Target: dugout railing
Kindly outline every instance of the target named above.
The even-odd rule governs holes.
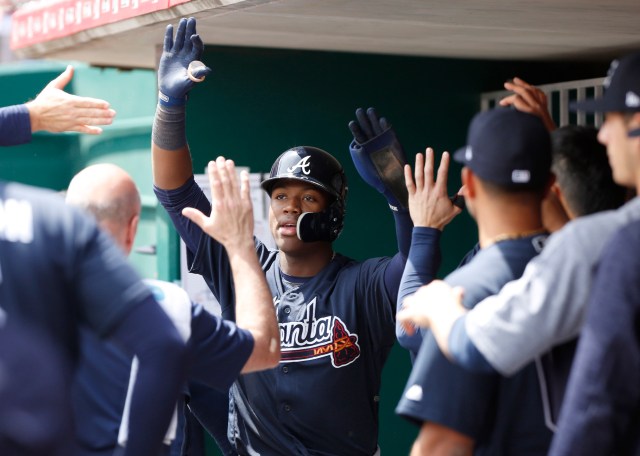
[[[582,112],[571,112],[568,105],[573,101],[579,101],[589,98],[602,96],[604,78],[588,79],[541,85],[537,86],[546,93],[548,101],[549,110],[554,120],[558,126],[573,125],[591,125],[599,128],[603,121],[603,117],[601,113],[593,115]],[[486,92],[481,94],[481,110],[484,111],[495,107],[502,98],[513,93],[505,90]]]

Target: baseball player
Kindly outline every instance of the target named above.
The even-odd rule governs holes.
[[[57,193],[11,182],[0,181],[0,305],[9,323],[18,319],[53,342],[64,354],[66,362],[73,367],[77,361],[79,348],[78,329],[84,324],[102,338],[111,338],[140,359],[139,384],[132,399],[134,407],[129,428],[131,437],[126,448],[126,455],[154,454],[160,448],[183,380],[186,360],[185,345],[174,326],[110,238],[100,231],[92,219],[65,204]],[[50,112],[81,114],[85,108],[78,105],[54,83],[45,93],[60,95],[56,97],[43,97]],[[20,108],[4,113],[17,131],[26,132],[37,129]],[[79,117],[81,123],[93,124],[105,121]],[[63,123],[65,128],[74,130],[77,120]],[[33,376],[40,375],[39,365],[33,364]],[[20,141],[29,142],[30,134],[20,135]],[[163,375],[163,383],[154,382],[158,375]],[[71,454],[69,447],[62,449],[62,454]],[[101,104],[98,110],[104,113],[108,108]],[[10,429],[9,438],[15,438],[14,431]],[[0,411],[8,404],[0,402]]]
[[[214,211],[206,222],[216,223],[207,232],[216,236],[225,243],[229,255],[236,256],[241,260],[233,264],[234,280],[247,294],[237,293],[238,324],[212,316],[199,305],[192,304],[186,292],[175,284],[157,280],[145,280],[159,303],[175,324],[183,338],[189,342],[192,361],[188,371],[189,377],[215,388],[226,390],[240,371],[246,372],[275,366],[279,360],[278,330],[269,292],[254,251],[252,238],[253,218],[247,214],[251,209],[246,172],[242,176],[242,196],[237,190],[234,164],[221,161],[220,168],[213,162],[209,173],[213,197],[226,207],[224,211]],[[129,382],[132,358],[112,344],[98,340],[87,331],[82,330],[82,355],[72,391],[75,414],[79,418],[76,432],[78,444],[76,455],[114,454],[117,444],[126,447],[131,388],[134,384],[135,374]],[[134,182],[126,172],[115,165],[99,164],[87,167],[74,176],[65,195],[67,203],[84,209],[93,215],[103,229],[109,233],[126,254],[131,253],[141,209],[140,197]],[[164,454],[168,454],[171,442],[176,439],[176,420],[165,436]],[[130,390],[126,401],[128,381]],[[133,370],[137,369],[137,358]]]
[[[595,271],[608,239],[614,232],[627,223],[640,219],[640,200],[637,196],[615,211],[606,211],[573,220],[551,237],[542,254],[531,261],[520,279],[506,285],[498,294],[488,297],[468,312],[460,306],[461,290],[452,291],[447,284],[437,281],[420,291],[424,299],[409,312],[398,313],[398,319],[430,328],[442,350],[464,367],[483,372],[495,370],[505,375],[513,374],[536,357],[546,352],[552,347],[575,338],[582,327]],[[605,121],[598,134],[598,140],[606,146],[615,183],[627,187],[637,187],[640,171],[636,165],[639,151],[640,121],[638,117],[640,110],[640,53],[634,53],[612,62],[605,84],[605,93],[602,98],[574,104],[572,108],[593,112],[605,112]]]
[[[638,432],[640,365],[638,324],[640,299],[640,221],[634,221],[625,226],[615,234],[604,249],[592,290],[585,322],[574,361],[566,395],[550,454],[554,456],[567,455],[631,455],[640,452],[640,436]]]
[[[392,258],[377,258],[357,262],[334,251],[332,244],[343,228],[347,190],[346,176],[340,163],[328,153],[315,147],[302,146],[289,149],[277,158],[262,186],[271,198],[269,221],[278,250],[271,251],[257,239],[255,246],[268,282],[279,323],[282,360],[277,368],[241,376],[231,388],[228,426],[230,443],[235,454],[292,455],[372,455],[377,452],[380,380],[382,368],[394,341],[394,306],[406,253],[399,253]],[[211,206],[193,179],[191,160],[184,130],[186,93],[194,83],[187,76],[188,64],[201,56],[202,43],[195,30],[195,19],[181,20],[174,40],[172,27],[168,26],[158,73],[160,94],[154,122],[152,152],[156,195],[169,214],[187,247],[191,270],[203,276],[223,307],[223,315],[232,315],[233,309],[224,308],[238,288],[232,285],[227,257],[219,243],[207,237],[182,215],[184,205],[196,207],[206,214]],[[387,178],[402,174],[403,155],[394,147],[388,125],[372,112],[358,111],[358,121],[351,127],[360,133],[351,146],[354,159],[366,160],[360,169],[369,183],[376,183],[394,210],[399,246],[408,246],[411,224],[405,202],[396,199]],[[380,154],[374,160],[368,152],[369,142],[385,133],[389,136],[371,148]],[[203,407],[195,412],[199,417],[212,411]]]
[[[10,456],[58,456],[68,455],[69,444],[73,437],[70,403],[68,395],[68,365],[58,347],[41,332],[22,322],[13,321],[7,324],[4,312],[0,309],[0,454]],[[38,375],[34,375],[34,365],[38,366]]]
[[[447,283],[466,286],[464,305],[469,308],[486,296],[522,273],[527,262],[542,250],[547,234],[542,222],[541,204],[552,183],[550,137],[544,125],[537,116],[509,109],[500,108],[476,115],[470,124],[467,146],[455,153],[454,158],[463,164],[462,177],[467,208],[478,224],[479,249],[467,264],[447,276]],[[473,374],[452,363],[441,354],[433,337],[426,333],[418,353],[404,393],[396,411],[404,417],[422,425],[411,454],[435,454],[446,449],[453,454],[545,454],[551,440],[551,433],[545,425],[535,365],[531,365],[518,375],[508,379],[497,376]],[[409,189],[411,214],[415,225],[409,258],[403,277],[402,292],[413,293],[424,283],[429,273],[431,249],[423,246],[431,237],[433,228],[425,228],[429,213],[420,202],[428,199],[431,188],[414,183],[408,171],[407,180]],[[404,300],[404,306],[411,306],[411,301],[420,299],[419,292]]]

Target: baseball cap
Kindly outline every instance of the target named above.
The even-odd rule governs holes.
[[[570,109],[588,112],[633,112],[640,111],[640,52],[636,52],[628,55],[620,59],[613,60],[610,65],[607,75],[604,81],[604,94],[601,98],[584,100],[570,104]]]
[[[471,169],[482,180],[502,186],[514,188],[540,188],[549,181],[551,162],[551,142],[549,133],[539,117],[510,108],[498,108],[476,114],[472,120],[468,130],[467,145],[454,153],[454,159]]]

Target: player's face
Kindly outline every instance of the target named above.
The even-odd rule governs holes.
[[[606,146],[609,162],[612,169],[613,177],[614,181],[620,185],[628,187],[633,187],[636,183],[635,172],[637,172],[640,158],[636,149],[639,138],[629,138],[628,132],[631,127],[629,120],[623,113],[612,112],[605,115],[605,121],[598,134],[598,140]]]
[[[319,212],[325,209],[329,203],[329,196],[323,191],[314,185],[291,179],[283,179],[276,184],[271,192],[271,209],[269,213],[269,223],[273,237],[279,249],[286,253],[294,249],[299,249],[311,245],[301,241],[296,233],[298,218],[303,212]]]
[[[311,245],[301,241],[297,236],[297,219],[304,212],[319,212],[325,209],[330,201],[327,194],[316,186],[295,180],[282,179],[272,190],[270,208],[270,228],[278,248],[286,253],[294,249],[296,250]]]

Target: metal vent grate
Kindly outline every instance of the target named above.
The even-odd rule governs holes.
[[[604,78],[589,79],[557,83],[536,86],[546,93],[548,101],[549,110],[554,120],[558,126],[573,125],[591,125],[599,128],[603,121],[603,117],[601,113],[594,114],[587,114],[583,112],[571,112],[569,109],[569,104],[574,101],[580,101],[586,98],[601,97],[603,94],[603,86]],[[508,90],[488,92],[481,94],[481,110],[483,111],[494,108],[502,98],[511,94]]]

